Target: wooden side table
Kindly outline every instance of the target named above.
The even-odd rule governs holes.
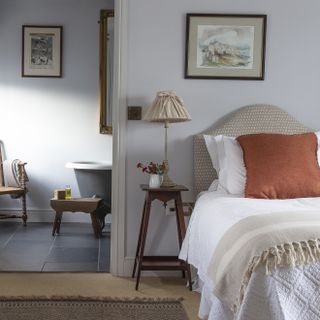
[[[94,233],[97,238],[101,237],[102,233],[102,227],[100,222],[96,214],[96,209],[98,208],[99,204],[102,199],[98,198],[74,198],[70,199],[59,200],[55,199],[51,199],[50,202],[51,207],[55,210],[55,217],[53,225],[52,235],[59,234],[60,232],[60,228],[62,217],[64,211],[89,213],[91,217],[92,225]]]
[[[135,289],[138,290],[141,272],[143,270],[182,270],[183,278],[187,272],[187,277],[189,284],[189,289],[192,290],[190,267],[186,262],[178,259],[178,256],[145,256],[144,251],[147,234],[149,220],[151,208],[151,203],[156,199],[161,201],[165,204],[171,200],[175,201],[176,216],[179,247],[181,247],[186,231],[183,208],[181,197],[181,191],[189,191],[185,186],[179,185],[168,188],[151,188],[147,185],[140,185],[141,189],[145,192],[145,199],[137,247],[132,277],[134,278],[137,270],[137,276]]]

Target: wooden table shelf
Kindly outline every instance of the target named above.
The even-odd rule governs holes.
[[[180,267],[181,271],[185,269],[184,263],[186,262],[179,260],[177,256],[144,256],[142,260],[142,262],[141,266],[142,270],[176,270]]]

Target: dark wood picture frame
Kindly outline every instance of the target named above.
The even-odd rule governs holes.
[[[184,74],[184,79],[214,79],[247,80],[264,80],[265,68],[265,58],[267,15],[261,14],[210,14],[188,13],[186,17],[185,67]]]
[[[58,78],[62,77],[62,62],[63,26],[56,26],[22,25],[22,69],[21,73],[22,77],[51,77]]]

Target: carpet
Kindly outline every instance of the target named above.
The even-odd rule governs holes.
[[[0,308],[1,320],[91,320],[184,320],[189,320],[181,303],[181,299],[166,299],[162,298],[156,299],[132,298],[134,299],[96,298],[74,297],[51,297],[50,299],[45,297],[14,297],[10,298],[4,297],[0,297]]]

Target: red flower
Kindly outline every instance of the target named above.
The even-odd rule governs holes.
[[[145,167],[143,163],[139,162],[140,163],[137,163],[136,167],[140,169],[143,173],[154,174],[163,174],[165,170],[165,166],[164,163],[158,164],[160,163],[154,162],[149,162]]]

